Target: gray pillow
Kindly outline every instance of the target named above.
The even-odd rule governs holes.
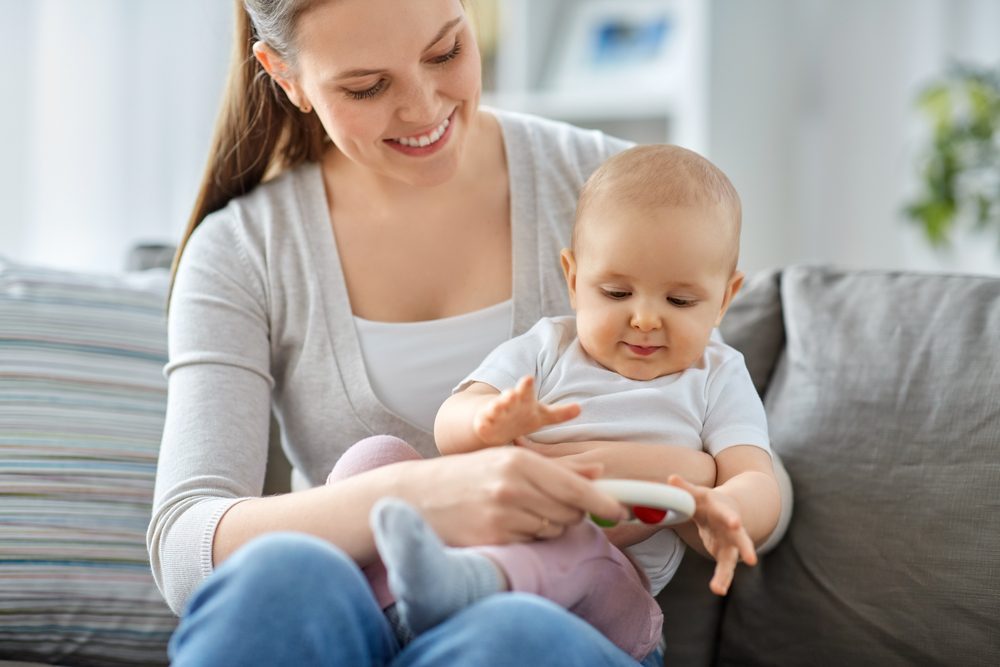
[[[780,270],[767,270],[748,276],[743,287],[734,299],[719,328],[725,342],[743,353],[748,370],[759,394],[763,397],[785,343],[780,294]]]
[[[145,541],[166,402],[166,383],[161,372],[166,359],[165,272],[112,276],[65,272],[16,264],[0,259],[0,658],[83,666],[166,665],[166,643],[177,622],[158,592],[151,576]]]
[[[725,608],[718,658],[722,664],[758,665],[931,664],[998,664],[1000,660],[1000,345],[1000,280],[984,277],[882,272],[852,272],[798,267],[784,271],[781,288],[787,343],[765,398],[773,444],[782,457],[797,489],[795,511],[786,539],[755,568],[741,568]]]

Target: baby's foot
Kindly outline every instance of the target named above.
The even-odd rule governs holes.
[[[501,579],[496,565],[489,558],[472,550],[446,547],[417,511],[402,500],[385,497],[373,506],[370,518],[377,548],[388,573],[388,584],[397,601],[397,609],[404,622],[417,634],[438,624],[476,601],[501,590]]]

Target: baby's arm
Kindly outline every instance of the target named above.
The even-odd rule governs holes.
[[[677,528],[678,534],[690,545],[714,558],[718,562],[709,588],[718,595],[724,595],[730,586],[737,562],[741,559],[752,566],[757,562],[754,546],[764,541],[775,527],[780,513],[780,496],[769,455],[762,448],[746,445],[728,447],[717,455],[718,485],[714,488],[691,484],[675,474],[669,482],[692,493],[696,502],[696,509],[691,523]]]
[[[488,384],[476,382],[448,398],[439,410],[435,420],[434,433],[439,451],[443,454],[461,453],[509,443],[516,438],[530,434],[545,426],[569,420],[577,416],[580,410],[577,404],[546,405],[538,401],[535,394],[534,379],[530,376],[524,376],[514,388],[501,392]]]
[[[707,452],[677,445],[640,443],[619,441],[591,441],[550,444],[536,443],[525,437],[516,438],[515,444],[529,448],[549,457],[568,458],[585,463],[601,463],[604,469],[603,477],[644,480],[665,483],[671,474],[677,474],[689,481],[702,486],[715,486],[717,475],[715,459]]]

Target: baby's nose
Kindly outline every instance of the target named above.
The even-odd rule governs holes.
[[[652,310],[643,309],[635,312],[632,317],[631,325],[635,328],[641,331],[646,332],[657,329],[661,327],[661,321],[659,316]]]

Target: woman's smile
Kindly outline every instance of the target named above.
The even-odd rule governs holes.
[[[427,132],[409,136],[383,140],[385,144],[402,153],[413,156],[425,156],[435,153],[443,148],[447,143],[454,125],[455,110],[446,118],[436,127]]]

